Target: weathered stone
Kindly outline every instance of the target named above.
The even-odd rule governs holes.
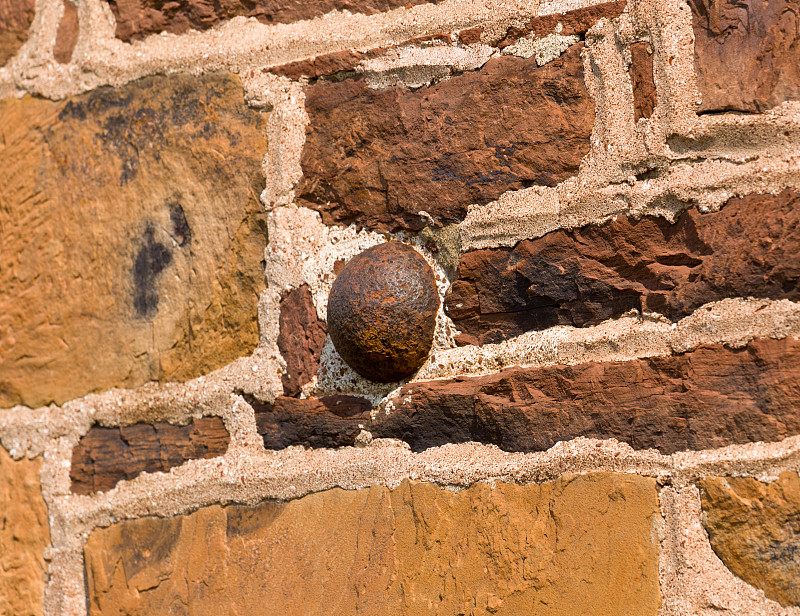
[[[355,396],[337,394],[318,398],[299,399],[286,397],[279,397],[271,404],[248,395],[243,396],[254,409],[258,433],[262,436],[266,449],[281,449],[294,445],[302,445],[308,447],[333,447],[352,446],[363,427],[368,427],[372,405],[367,399]]]
[[[748,583],[764,591],[765,595],[785,606],[800,606],[800,489],[800,476],[796,473],[784,473],[774,482],[767,484],[751,478],[707,478],[700,481],[704,524],[714,551],[731,571]]]
[[[690,0],[695,36],[695,64],[697,84],[703,99],[698,112],[740,111],[745,112],[760,112],[790,100],[800,100],[800,0]]]
[[[306,284],[293,290],[281,301],[279,321],[279,335],[277,341],[279,349],[287,365],[287,371],[282,377],[283,392],[288,396],[297,396],[301,391],[301,387],[310,382],[316,374],[327,333],[325,322],[318,318],[310,289]]]
[[[79,34],[79,23],[77,6],[70,0],[62,0],[64,9],[64,12],[58,26],[54,50],[54,56],[59,63],[66,63],[70,62]]]
[[[116,36],[125,41],[142,39],[149,34],[162,32],[181,33],[191,30],[206,30],[223,21],[239,16],[255,18],[264,23],[287,23],[320,16],[335,10],[348,10],[355,13],[372,14],[402,7],[428,3],[436,0],[217,0],[108,0],[116,20]]]
[[[650,118],[655,108],[657,96],[653,70],[653,47],[647,42],[638,42],[630,45],[631,57],[631,63],[630,72],[633,90],[634,106],[634,120],[637,121],[641,118]]]
[[[0,0],[0,66],[4,65],[15,54],[27,39],[29,29],[32,23],[35,12],[35,0]]]
[[[446,311],[463,333],[456,340],[461,344],[483,344],[503,340],[529,330],[538,330],[561,324],[581,326],[592,325],[634,309],[662,314],[672,320],[680,319],[706,303],[729,297],[751,297],[800,300],[800,193],[787,190],[778,195],[754,195],[732,199],[718,212],[702,214],[695,209],[682,213],[674,224],[662,218],[647,217],[637,220],[622,215],[602,225],[556,231],[534,240],[521,241],[515,248],[487,249],[467,253],[461,256],[458,277],[445,298]]]
[[[760,339],[737,351],[713,344],[681,355],[637,360],[535,368],[510,368],[492,375],[409,383],[400,390],[389,413],[380,412],[371,420],[368,402],[356,397],[337,410],[329,403],[315,399],[297,400],[279,398],[273,405],[254,403],[267,447],[279,448],[297,444],[318,447],[352,446],[362,426],[374,436],[401,439],[417,451],[444,444],[473,441],[496,445],[507,451],[539,451],[580,436],[602,439],[614,438],[637,449],[655,448],[666,454],[684,450],[699,450],[757,441],[774,442],[800,433],[800,394],[794,385],[800,375],[800,341],[793,339],[777,340]]]
[[[84,494],[111,490],[119,481],[133,479],[143,472],[164,472],[191,459],[210,458],[222,455],[226,452],[231,437],[219,417],[203,417],[184,426],[173,425],[165,423],[139,424],[115,428],[92,427],[73,450],[70,474],[73,493]]]
[[[258,197],[262,183],[261,160],[266,147],[265,115],[246,106],[239,78],[222,73],[200,77],[179,75],[149,77],[120,88],[104,88],[58,103],[30,97],[0,101],[0,204],[0,405],[22,404],[33,406],[63,401],[102,389],[136,386],[150,380],[185,380],[208,372],[252,351],[258,342],[257,300],[264,283],[262,264],[267,225]]]
[[[522,27],[516,26],[510,27],[503,38],[496,45],[502,49],[513,44],[520,38],[533,35],[538,38],[544,37],[554,33],[560,24],[561,28],[557,33],[563,36],[583,35],[597,22],[602,18],[611,19],[617,18],[627,6],[627,0],[617,0],[564,12],[535,17]]]
[[[328,299],[327,322],[333,344],[341,356],[356,372],[373,381],[390,382],[401,380],[413,374],[425,361],[431,349],[440,300],[432,268],[418,252],[409,245],[394,241],[373,246],[349,260],[335,279]]]
[[[0,614],[18,616],[39,616],[43,615],[42,598],[44,587],[45,570],[44,551],[50,541],[47,508],[41,492],[39,477],[42,463],[42,459],[14,461],[0,445]]]
[[[301,162],[304,175],[298,189],[300,202],[321,212],[326,224],[349,223],[380,230],[419,229],[428,224],[425,211],[442,224],[462,220],[468,205],[490,202],[506,191],[536,184],[551,186],[577,173],[582,157],[588,152],[594,119],[594,105],[585,87],[580,42],[553,61],[539,68],[535,60],[506,56],[489,60],[480,70],[457,75],[428,87],[413,90],[403,86],[374,90],[360,77],[341,80],[319,80],[308,87],[305,105],[310,118]]]
[[[658,543],[654,529],[659,515],[655,480],[642,477],[599,473],[565,478],[539,485],[477,484],[456,494],[433,484],[405,482],[393,490],[378,486],[355,491],[334,489],[285,503],[265,502],[256,506],[209,506],[189,515],[169,519],[147,518],[95,530],[85,549],[91,615],[178,614],[200,616],[224,613],[255,614],[265,611],[290,616],[416,614],[502,616],[523,614],[605,616],[621,615],[654,616],[659,610]]]

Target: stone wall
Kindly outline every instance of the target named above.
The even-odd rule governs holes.
[[[0,616],[295,614],[749,616],[800,613],[800,0],[221,0],[0,0]],[[401,382],[375,383],[353,370],[333,346],[326,312],[333,283],[351,257],[391,240],[410,245],[431,267],[439,300],[431,351],[419,371]]]

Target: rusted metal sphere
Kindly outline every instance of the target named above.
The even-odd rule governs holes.
[[[328,330],[336,349],[349,365],[361,375],[373,381],[388,382],[396,381],[411,375],[423,364],[429,354],[432,343],[439,300],[433,271],[429,264],[410,246],[397,242],[388,242],[368,249],[348,261],[335,280],[328,299],[327,318]]]

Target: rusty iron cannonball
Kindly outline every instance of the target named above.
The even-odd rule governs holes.
[[[439,303],[439,299],[433,270],[420,254],[410,246],[397,242],[388,242],[368,249],[349,260],[335,279],[328,300],[327,316],[328,330],[336,350],[356,372],[368,379],[380,382],[392,382],[410,376],[424,363],[431,349]]]

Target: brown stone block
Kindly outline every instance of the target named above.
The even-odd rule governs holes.
[[[324,616],[408,614],[507,616],[520,614],[606,616],[622,615],[655,616],[659,609],[658,546],[654,528],[659,515],[655,480],[635,476],[598,473],[561,479],[540,485],[477,484],[456,494],[436,485],[405,482],[395,489],[375,487],[353,491],[334,489],[284,503],[265,502],[256,506],[207,507],[189,515],[169,519],[147,518],[95,530],[85,549],[91,615],[178,614],[201,616],[224,613],[257,614],[265,611],[283,615]]]
[[[318,318],[310,289],[307,285],[303,285],[283,298],[280,305],[278,347],[287,365],[287,371],[282,377],[283,392],[288,396],[300,395],[301,387],[311,381],[316,374],[327,333],[326,323]]]
[[[58,103],[30,97],[0,101],[0,204],[0,407],[57,403],[112,387],[134,387],[151,380],[181,381],[205,374],[253,351],[258,342],[257,301],[264,284],[262,263],[267,221],[257,198],[262,185],[261,159],[266,148],[266,117],[245,105],[241,83],[234,75],[212,74],[201,77],[178,75],[149,77],[118,88],[104,88]]]
[[[688,0],[692,10],[695,39],[695,63],[697,82],[702,98],[698,112],[738,111],[743,112],[762,112],[785,101],[800,100],[800,0]]]
[[[577,173],[581,159],[588,152],[595,108],[585,86],[581,53],[582,43],[577,43],[554,61],[539,67],[534,60],[507,56],[491,59],[481,68],[414,91],[404,86],[370,90],[362,78],[317,81],[307,89],[306,108],[310,118],[301,162],[304,175],[298,190],[300,202],[321,212],[326,224],[354,223],[376,230],[420,229],[428,223],[418,212],[427,211],[441,224],[463,220],[468,205],[487,203],[508,190],[537,184],[551,186]]]
[[[336,394],[319,398],[298,399],[286,397],[279,397],[272,403],[265,402],[248,395],[244,395],[247,402],[254,408],[257,429],[262,438],[267,449],[281,449],[294,445],[303,445],[309,447],[333,447],[352,446],[361,430],[361,426],[369,427],[371,403],[363,397]]]
[[[19,49],[25,42],[35,14],[35,0],[0,0],[0,66],[4,65]]]
[[[630,70],[633,90],[634,104],[634,120],[637,121],[641,118],[650,118],[655,108],[657,97],[653,71],[653,49],[649,42],[637,42],[630,46],[632,60]]]
[[[508,451],[539,451],[580,436],[601,439],[613,438],[639,449],[654,448],[665,454],[686,450],[712,449],[733,444],[762,441],[769,442],[800,434],[800,339],[760,339],[741,349],[730,349],[717,345],[702,347],[682,355],[635,360],[537,368],[512,368],[487,376],[405,384],[390,415],[379,414],[375,423],[367,428],[374,436],[399,438],[409,443],[414,451],[453,442],[477,441],[494,444]]]
[[[773,483],[763,483],[751,478],[733,477],[704,479],[700,483],[704,522],[713,550],[731,571],[748,583],[764,591],[765,595],[785,606],[800,606],[800,502],[800,476],[796,473],[784,473]]]
[[[462,254],[457,279],[445,297],[445,309],[462,333],[456,340],[462,344],[481,344],[498,342],[530,330],[539,330],[560,324],[583,326],[596,324],[631,310],[660,313],[675,322],[706,303],[732,297],[750,297],[800,300],[800,194],[788,189],[778,195],[754,195],[732,199],[718,212],[703,214],[694,209],[683,212],[674,224],[655,216],[636,220],[623,215],[602,225],[555,231],[535,240],[524,240],[512,249],[485,249]]]
[[[54,56],[59,63],[67,63],[71,60],[74,48],[77,42],[79,31],[78,9],[72,0],[62,0],[64,8],[64,12],[57,30],[56,40],[54,50]]]
[[[191,30],[205,30],[234,17],[241,16],[254,18],[263,23],[287,23],[320,16],[335,10],[348,10],[354,13],[372,14],[402,7],[427,3],[432,0],[176,0],[107,0],[116,19],[116,36],[124,41],[139,40],[152,33],[167,32],[179,34]]]
[[[133,479],[143,472],[164,472],[191,459],[210,458],[223,455],[227,450],[230,436],[220,417],[204,417],[182,427],[165,423],[138,424],[116,428],[92,427],[73,450],[70,474],[72,493],[87,494],[112,489],[119,481]]]
[[[14,461],[0,445],[0,614],[18,616],[43,616],[42,598],[45,579],[45,568],[44,551],[50,541],[47,507],[42,496],[39,478],[42,464],[42,459]]]
[[[533,18],[525,26],[509,28],[504,37],[496,45],[502,49],[513,44],[519,39],[532,34],[536,37],[544,37],[554,33],[558,25],[561,24],[561,29],[559,33],[563,36],[576,35],[583,35],[596,23],[602,18],[613,19],[619,16],[627,6],[627,0],[617,0],[617,1],[602,3],[561,13],[555,13]]]

